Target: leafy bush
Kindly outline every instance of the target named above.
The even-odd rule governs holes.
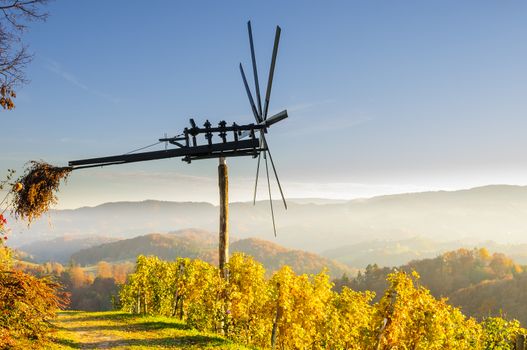
[[[389,286],[380,301],[375,304],[375,310],[374,323],[382,325],[379,337],[379,342],[382,349],[390,349],[396,347],[411,349],[476,349],[480,346],[481,327],[474,319],[465,317],[458,309],[447,304],[445,299],[435,299],[425,287],[415,286],[415,282],[407,273],[397,272],[388,275]],[[415,272],[411,275],[417,280],[419,275]]]
[[[526,331],[520,327],[520,323],[516,320],[508,321],[500,317],[489,317],[483,321],[482,325],[484,330],[483,345],[484,349],[502,349],[504,350],[509,349],[514,350],[515,348],[514,339],[520,334]]]

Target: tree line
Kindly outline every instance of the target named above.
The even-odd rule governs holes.
[[[65,309],[89,311],[107,311],[115,309],[119,305],[118,296],[120,288],[125,282],[128,275],[134,268],[133,263],[125,263],[111,264],[105,261],[101,261],[89,271],[73,262],[66,266],[56,262],[47,262],[43,264],[33,264],[19,261],[14,264],[14,269],[25,272],[37,277],[43,277],[50,278],[60,285],[61,291],[65,293],[69,296],[69,302]]]

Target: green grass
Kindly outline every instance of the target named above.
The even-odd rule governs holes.
[[[58,319],[54,323],[56,330],[52,333],[51,340],[43,346],[48,349],[181,349],[250,349],[233,343],[215,334],[202,333],[189,328],[182,322],[171,318],[161,317],[131,315],[123,312],[86,312],[70,311],[59,313]]]

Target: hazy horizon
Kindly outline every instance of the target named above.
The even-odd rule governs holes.
[[[290,200],[288,211],[284,209],[277,197],[274,207],[277,234],[274,238],[269,204],[266,200],[258,201],[254,207],[251,202],[231,202],[229,213],[229,230],[232,236],[240,238],[255,237],[267,239],[290,248],[297,248],[318,252],[344,245],[369,240],[387,240],[402,239],[419,236],[448,241],[466,239],[475,242],[490,240],[500,243],[527,243],[527,226],[525,220],[527,209],[527,186],[496,185],[456,191],[438,191],[411,193],[374,197],[370,199],[332,202],[328,200]],[[112,201],[102,206],[86,206],[73,210],[56,210],[33,222],[29,228],[23,223],[12,223],[13,234],[8,241],[13,244],[69,235],[100,235],[116,237],[126,237],[155,232],[168,232],[181,229],[194,228],[217,232],[219,223],[219,209],[208,202],[148,201]],[[317,205],[322,202],[329,205]]]
[[[391,190],[386,190],[387,186],[376,188],[372,186],[364,186],[356,195],[350,194],[343,192],[338,195],[332,196],[324,196],[324,193],[319,192],[312,192],[313,196],[308,194],[293,196],[286,196],[286,200],[295,201],[305,200],[348,201],[359,199],[370,199],[376,197],[395,195],[414,194],[428,192],[451,192],[474,189],[482,187],[495,186],[517,186],[522,187],[527,186],[527,183],[520,184],[500,183],[490,183],[466,187],[448,187],[444,188],[436,187],[408,190],[399,192],[397,187],[394,186]],[[175,199],[166,194],[157,198],[153,197],[139,198],[132,196],[128,199],[121,199],[117,200],[113,199],[100,201],[94,200],[90,203],[81,202],[76,206],[74,205],[75,201],[67,197],[60,200],[57,206],[54,206],[52,209],[64,210],[98,206],[107,203],[130,202],[156,201],[175,202],[208,203],[218,207],[218,199],[209,198],[211,199],[196,200],[191,197],[180,197],[180,199]],[[234,189],[230,188],[230,203],[244,203],[253,201],[252,194],[242,193],[237,185]],[[257,201],[268,201],[267,193],[263,193],[257,197]],[[278,193],[273,194],[273,201],[282,201]],[[218,197],[217,193],[209,195],[211,197]],[[211,186],[210,191],[212,192],[217,188]],[[357,183],[353,185],[360,187]],[[313,195],[316,193],[320,193],[320,195]],[[67,184],[62,187],[67,188]],[[60,192],[58,196],[62,197]]]

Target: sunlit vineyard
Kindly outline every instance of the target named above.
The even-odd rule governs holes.
[[[508,321],[502,318],[487,318],[480,322],[464,316],[460,310],[448,304],[448,300],[434,298],[427,289],[419,285],[419,277],[417,273],[394,272],[387,276],[388,286],[378,302],[373,302],[374,292],[357,292],[345,287],[340,293],[334,291],[328,275],[323,272],[316,275],[297,275],[288,266],[284,266],[267,279],[262,265],[246,255],[234,254],[228,265],[228,280],[221,279],[217,267],[200,260],[180,259],[168,262],[154,257],[139,256],[135,272],[130,275],[120,294],[121,308],[131,313],[167,316],[180,319],[199,330],[217,332],[237,342],[263,348],[294,349],[513,349],[517,335],[526,332],[516,320]]]

